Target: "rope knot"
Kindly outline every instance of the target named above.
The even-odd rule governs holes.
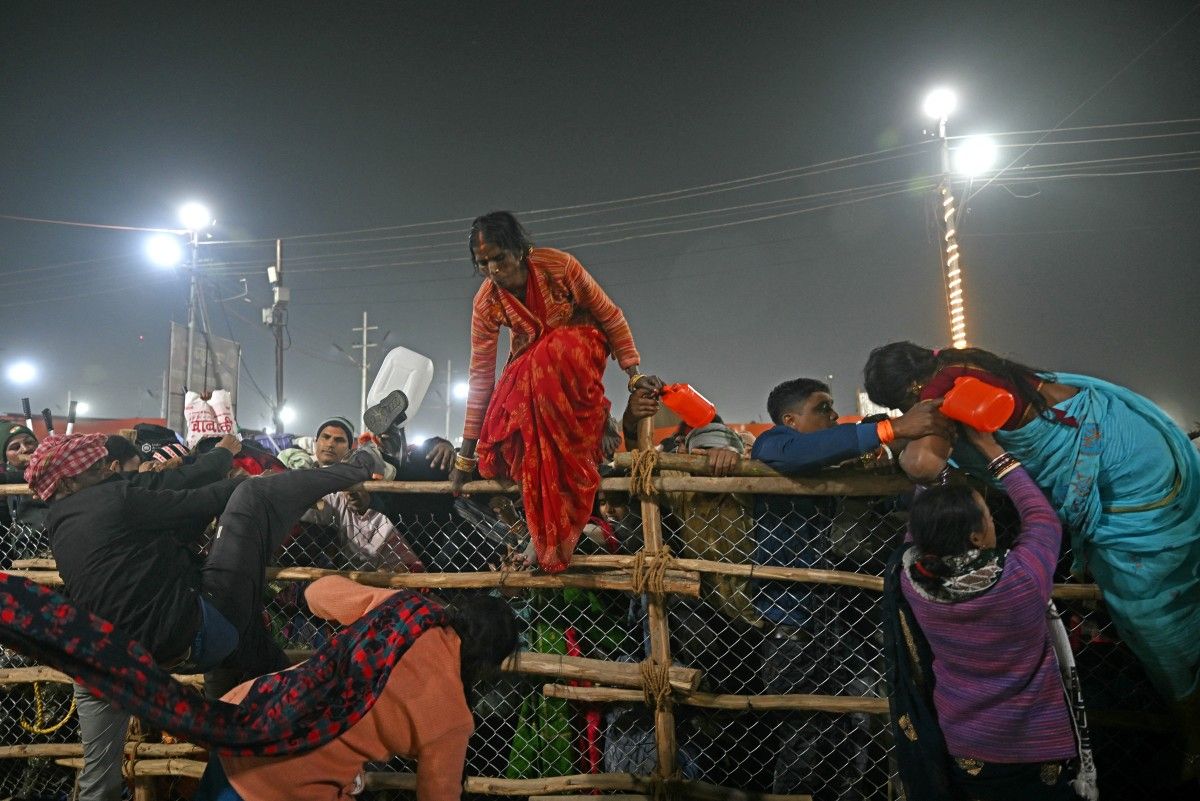
[[[644,700],[647,705],[656,708],[670,709],[673,705],[672,690],[670,682],[669,665],[661,664],[652,658],[648,658],[640,663]]]
[[[656,491],[653,484],[653,473],[657,467],[659,455],[657,450],[652,448],[647,450],[634,449],[631,453],[630,491],[635,496],[646,499],[652,498]]]
[[[632,567],[631,582],[634,594],[665,594],[665,573],[671,564],[671,554],[669,546],[664,544],[656,552],[647,552],[644,547],[635,553]],[[650,566],[646,565],[647,559],[652,560]]]

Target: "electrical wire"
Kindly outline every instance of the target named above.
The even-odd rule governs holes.
[[[1196,3],[1189,9],[1173,24],[1160,34],[1090,95],[1043,135],[1038,141],[1042,141],[1090,102],[1158,44],[1163,39],[1177,28],[1185,20],[1200,7],[1200,3]],[[1032,146],[1016,157],[1009,165],[987,181],[977,190],[963,200],[963,206],[985,189],[1001,174],[1014,166],[1028,153]]]
[[[16,215],[0,214],[0,219],[45,224],[52,224],[75,227],[124,231],[181,234],[187,233],[186,229],[175,229],[129,226],[91,223],[53,219],[48,219]]]

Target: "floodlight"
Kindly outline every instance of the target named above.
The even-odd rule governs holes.
[[[990,170],[996,162],[998,150],[996,143],[988,136],[973,136],[964,140],[953,152],[953,166],[956,173],[968,177],[975,177]]]
[[[950,88],[940,87],[933,90],[926,95],[922,107],[924,113],[929,117],[936,120],[945,120],[955,110],[957,102],[956,94]]]
[[[145,252],[150,261],[159,267],[175,267],[183,261],[184,252],[177,236],[169,234],[157,234],[146,241]]]
[[[200,203],[192,201],[187,203],[180,208],[179,218],[184,227],[190,232],[194,233],[209,227],[214,222],[211,213],[207,207]]]
[[[6,371],[6,375],[9,381],[14,384],[21,385],[29,384],[37,378],[37,369],[35,365],[28,361],[22,360],[9,365]]]

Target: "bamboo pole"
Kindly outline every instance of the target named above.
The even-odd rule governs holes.
[[[553,676],[566,680],[586,680],[608,685],[636,688],[642,687],[641,673],[637,664],[610,662],[604,660],[581,657],[572,657],[539,653],[523,652],[503,662],[502,670],[534,675]],[[701,671],[693,668],[671,667],[669,673],[672,687],[682,691],[693,691],[699,686]],[[639,698],[642,692],[638,689]]]
[[[679,701],[693,707],[738,711],[765,711],[780,710],[849,713],[888,714],[888,702],[886,698],[842,696],[809,694],[767,695],[739,695],[681,691]],[[640,691],[605,687],[575,687],[558,684],[545,684],[542,693],[549,697],[581,702],[602,703],[634,703],[643,700]]]
[[[674,714],[670,704],[657,704],[654,710],[657,757],[657,775],[664,779],[674,776],[677,768],[677,749]],[[670,635],[666,604],[667,598],[662,592],[652,592],[647,594],[651,658],[656,666],[670,666]],[[646,553],[658,553],[663,547],[663,542],[660,506],[653,497],[641,498],[641,513],[643,524],[643,548]],[[653,419],[645,418],[638,422],[638,447],[645,452],[653,449]]]
[[[134,777],[165,776],[200,778],[207,766],[208,762],[178,758],[137,760],[130,763],[126,769],[132,772]],[[80,758],[55,759],[56,764],[76,770],[82,769],[84,760]]]
[[[0,746],[0,758],[83,757],[83,745],[79,743],[54,743],[50,744],[36,744]],[[126,742],[124,750],[127,755],[134,755],[139,759],[146,757],[157,758],[179,758],[197,756],[204,756],[207,752],[205,748],[188,743],[167,744],[159,743]]]
[[[561,589],[569,587],[597,590],[632,592],[631,572],[627,570],[616,570],[604,573],[563,573],[548,575],[525,571],[505,572],[496,571],[453,573],[394,573],[388,572],[344,571],[304,567],[267,568],[268,580],[291,581],[308,581],[328,575],[343,576],[369,586],[396,588],[485,588],[500,587],[526,589],[531,588]],[[668,592],[698,598],[700,591],[699,576],[694,572],[667,571],[663,585]],[[51,586],[61,586],[63,582],[59,574],[51,570],[9,570],[10,574]]]
[[[623,687],[638,688],[642,686],[641,672],[637,664],[612,662],[598,659],[532,652],[522,652],[503,663],[502,670],[519,674],[558,678],[564,680],[584,680]],[[61,683],[71,683],[72,679],[64,673],[44,666],[0,669],[0,686],[43,681]],[[695,690],[699,685],[702,673],[696,668],[672,667],[669,672],[671,686],[683,691]],[[172,676],[176,681],[196,687],[203,686],[203,676],[199,674],[181,675]],[[293,662],[303,661],[311,655],[311,651],[291,650],[286,653]]]
[[[63,672],[44,666],[0,669],[0,685],[24,684],[38,682],[73,683],[73,679]],[[199,687],[203,685],[203,676],[199,674],[190,675],[178,674],[171,677],[177,681],[190,686]]]
[[[844,571],[766,566],[695,559],[687,559],[672,557],[670,563],[674,567],[697,573],[705,573],[821,584],[841,585],[882,592],[884,582],[881,577]],[[570,566],[585,568],[614,568],[632,566],[635,560],[634,556],[618,555],[604,555],[582,556],[576,555]],[[647,555],[646,560],[649,564],[655,558]]]
[[[687,791],[687,799],[703,799],[707,801],[812,801],[812,795],[757,793],[753,791],[736,790],[684,779],[676,783]],[[654,794],[605,794],[602,801],[655,801]],[[564,794],[560,795],[530,795],[528,801],[583,801],[585,796],[578,794]]]
[[[529,801],[581,801],[586,797],[581,794],[561,794],[559,795],[533,795],[529,796]],[[649,795],[621,793],[619,794],[605,794],[602,801],[654,801],[653,796]]]
[[[883,579],[877,576],[844,571],[766,566],[672,557],[670,564],[676,568],[692,572],[820,584],[840,585],[881,592],[883,588]],[[570,566],[578,568],[619,568],[632,566],[636,558],[626,555],[575,555]],[[1096,584],[1055,584],[1052,591],[1054,598],[1063,600],[1102,601],[1102,593]],[[646,556],[647,563],[655,557]]]
[[[815,476],[799,478],[785,477],[763,466],[768,473],[722,478],[699,476],[655,478],[655,487],[661,491],[736,492],[799,495],[841,495],[858,496],[893,495],[912,489],[912,483],[901,474],[876,474],[847,469],[826,470]],[[420,482],[368,481],[349,488],[401,494],[450,494],[451,484],[445,481]],[[506,482],[488,481],[467,482],[462,489],[465,494],[517,494],[517,487]],[[606,490],[629,491],[629,478],[603,478],[600,488]],[[0,496],[32,494],[25,484],[0,485]],[[681,456],[684,460],[703,459],[699,456]],[[618,454],[618,466],[622,457],[628,462],[627,454]],[[660,454],[660,460],[674,455]]]
[[[652,798],[653,782],[651,778],[625,773],[598,773],[527,779],[508,779],[484,777],[467,777],[464,782],[464,792],[470,793],[540,798],[548,794],[568,793],[572,791],[631,791],[640,794],[634,797]],[[703,801],[811,801],[810,795],[787,795],[760,793],[721,787],[694,780],[677,780],[672,783],[682,789],[681,797]],[[415,774],[369,771],[365,775],[366,790],[413,790],[417,787]],[[567,795],[563,798],[583,799],[584,795]],[[605,798],[620,798],[623,796],[605,796]]]
[[[878,470],[865,470],[858,466],[829,468],[799,477],[786,475],[758,460],[744,459],[733,468],[731,476],[745,478],[788,478],[799,489],[792,494],[853,494],[857,495],[896,494],[913,489],[913,482],[900,473]],[[659,453],[658,465],[660,469],[685,472],[695,476],[710,476],[707,457],[701,454]],[[838,482],[855,491],[834,493],[806,491],[802,488],[823,484],[831,481]],[[632,454],[627,452],[615,454],[614,465],[619,468],[629,469],[632,464]]]

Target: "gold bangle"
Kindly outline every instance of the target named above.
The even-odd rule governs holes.
[[[456,454],[454,462],[454,468],[462,472],[469,473],[474,471],[478,463],[478,458],[467,457],[461,454]]]
[[[646,374],[636,373],[634,375],[630,376],[627,387],[630,393],[635,392],[637,383],[642,379],[646,378]]]

